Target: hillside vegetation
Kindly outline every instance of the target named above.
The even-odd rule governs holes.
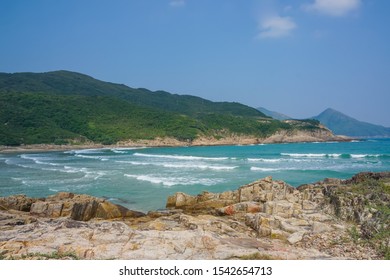
[[[153,139],[157,137],[172,137],[182,141],[191,141],[199,136],[207,136],[222,137],[230,135],[249,135],[261,138],[269,136],[281,129],[286,130],[316,128],[312,123],[290,124],[271,119],[255,109],[238,103],[226,102],[214,102],[194,96],[172,94],[162,91],[153,92],[146,89],[136,89],[118,84],[103,82],[82,74],[65,71],[56,71],[45,73],[20,73],[12,74],[0,73],[0,145],[40,144],[44,143],[65,144],[73,144],[89,142],[108,144],[112,144],[122,140]]]

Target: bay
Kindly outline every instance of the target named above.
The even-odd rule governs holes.
[[[366,171],[390,171],[390,139],[368,139],[363,141],[343,142],[272,144],[245,146],[174,147],[168,148],[115,148],[46,152],[0,154],[0,197],[16,194],[24,194],[35,197],[43,197],[61,191],[83,193],[105,198],[134,210],[146,211],[164,208],[167,197],[179,191],[194,194],[204,191],[219,192],[233,189],[269,175],[278,180],[283,180],[295,187],[307,183],[315,182],[329,177],[343,179],[348,178],[359,172]]]

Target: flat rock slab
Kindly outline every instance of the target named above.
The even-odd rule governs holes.
[[[300,231],[299,232],[295,232],[288,237],[287,239],[290,244],[294,244],[302,240],[305,233],[306,232]]]

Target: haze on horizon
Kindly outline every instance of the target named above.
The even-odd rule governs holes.
[[[50,1],[46,0],[2,0],[0,4],[0,72],[44,72],[63,69],[83,73],[102,80],[155,90],[164,90],[174,93],[195,95],[215,101],[235,101],[254,107],[263,107],[297,118],[311,117],[330,107],[359,120],[390,127],[390,34],[388,30],[390,19],[387,14],[390,9],[390,1],[360,0],[250,0],[246,1],[230,0],[161,0],[151,1],[65,0]]]

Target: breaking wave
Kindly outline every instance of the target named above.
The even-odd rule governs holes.
[[[197,184],[206,186],[210,186],[223,182],[223,180],[221,179],[200,178],[196,178],[174,177],[164,177],[148,175],[140,175],[124,174],[124,176],[129,178],[133,178],[140,181],[146,181],[155,184],[159,184],[164,186],[169,187],[177,185],[195,185]]]
[[[347,154],[335,153],[331,154],[321,153],[281,153],[282,156],[286,156],[296,158],[390,158],[390,155],[386,154]]]
[[[250,170],[253,171],[271,172],[277,171],[290,170],[297,170],[294,168],[272,168],[256,167],[251,167]]]
[[[218,161],[227,160],[230,158],[226,157],[205,157],[193,156],[169,155],[151,154],[138,153],[134,153],[134,156],[144,157],[159,158],[173,159],[182,160],[213,160]]]
[[[173,163],[161,162],[163,163],[157,162],[149,162],[127,161],[115,161],[118,163],[122,163],[134,165],[145,166],[149,165],[152,166],[156,166],[168,168],[185,169],[199,169],[203,170],[207,169],[216,170],[232,170],[238,168],[238,166],[213,165],[211,165],[200,163]]]

